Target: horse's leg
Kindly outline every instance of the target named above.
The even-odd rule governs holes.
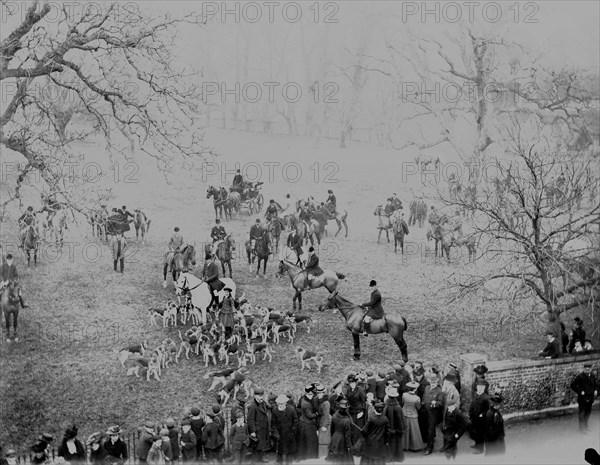
[[[388,243],[390,243],[389,234],[389,229],[385,229],[387,240]]]
[[[337,232],[335,233],[334,237],[338,237],[337,236],[342,229],[342,225],[340,220],[336,218],[335,220],[337,224],[338,228]]]
[[[358,361],[359,360],[360,360],[361,353],[360,344],[360,339],[359,334],[356,333],[352,333],[354,345],[354,359]]]
[[[226,263],[228,263],[229,272],[230,274],[230,278],[232,278],[232,269],[231,260],[230,260]]]
[[[13,309],[12,314],[13,312],[13,338],[15,342],[18,342],[18,333],[17,335],[18,329],[18,320],[19,308],[17,305],[17,307]]]
[[[36,248],[34,250],[34,266],[37,266],[37,245],[36,243]]]
[[[404,251],[403,247],[404,245],[404,236],[401,236],[400,239],[401,252],[403,255]]]
[[[166,263],[164,263],[163,268],[163,288],[166,288],[167,286],[167,278],[168,264]]]
[[[293,310],[296,310],[296,302],[298,294],[298,293],[297,289],[295,293],[293,296]]]
[[[342,222],[345,228],[345,237],[348,237],[348,226],[346,220],[344,220],[346,219],[342,220]]]
[[[377,240],[377,244],[381,243],[380,242],[380,237],[382,232],[382,228],[379,228],[378,238]]]
[[[298,296],[299,310],[302,310],[302,292],[298,290],[297,292]]]
[[[30,266],[31,256],[31,251],[29,248],[26,252],[27,258],[27,263],[28,267]]]
[[[267,276],[266,275],[266,268],[268,260],[268,255],[264,260],[263,271],[263,275]]]

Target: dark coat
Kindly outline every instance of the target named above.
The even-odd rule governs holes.
[[[305,271],[312,274],[316,276],[323,274],[323,270],[320,268],[319,263],[319,258],[316,254],[312,253],[310,257],[306,266]]]
[[[257,240],[261,238],[263,234],[263,230],[261,226],[257,224],[255,224],[250,228],[250,232],[249,234],[251,241],[252,239]]]
[[[363,435],[365,438],[365,442],[363,452],[363,456],[370,458],[382,458],[386,457],[388,452],[386,446],[389,442],[389,421],[387,417],[383,415],[373,415],[369,417],[363,430]]]
[[[586,403],[593,403],[594,397],[594,392],[598,387],[597,381],[594,375],[591,372],[589,376],[583,372],[581,372],[574,378],[571,384],[571,389],[577,393],[578,398],[577,400],[579,404]]]
[[[195,460],[196,456],[196,448],[198,439],[191,428],[187,433],[181,432],[180,443],[184,444],[181,447],[181,451],[184,461],[191,460]]]
[[[249,447],[250,442],[248,430],[248,426],[245,424],[242,426],[240,426],[236,423],[231,426],[229,435],[230,439],[230,445],[232,450],[237,451],[242,450],[243,446]]]
[[[389,420],[389,440],[391,457],[391,461],[396,462],[401,462],[404,460],[403,437],[405,431],[407,427],[401,406],[397,399],[398,398],[388,398],[383,414]]]
[[[333,414],[331,428],[331,441],[329,447],[330,456],[333,456],[339,459],[338,461],[344,461],[345,457],[349,463],[353,464],[353,460],[349,451],[352,446],[352,424],[351,419],[346,410],[339,410]]]
[[[380,400],[383,401],[385,397],[385,390],[387,383],[385,379],[380,381],[376,381],[376,384],[375,397]]]
[[[8,263],[3,263],[1,268],[2,280],[2,281],[6,282],[7,281],[18,281],[19,277],[18,274],[17,269],[14,263],[9,266]]]
[[[136,454],[138,458],[146,459],[149,451],[153,443],[152,439],[153,435],[144,430],[141,435],[138,442],[136,450]]]
[[[265,451],[269,449],[270,445],[270,434],[269,413],[267,404],[264,402],[257,403],[255,399],[254,399],[249,403],[247,416],[248,430],[249,434],[255,433],[258,441],[255,441],[255,449],[258,451]]]
[[[484,438],[485,446],[485,455],[500,455],[505,453],[505,435],[503,418],[501,413],[495,408],[491,407],[486,411],[485,422]]]
[[[317,416],[315,404],[304,395],[299,401],[300,412],[298,430],[298,441],[296,458],[299,460],[309,459],[318,457]]]
[[[175,459],[179,457],[180,453],[179,438],[179,432],[177,428],[173,427],[168,427],[170,444],[171,442],[172,455]]]
[[[219,424],[213,421],[212,423],[208,423],[204,428],[202,432],[202,443],[205,449],[216,450],[224,444],[224,438],[222,432],[220,431]]]
[[[220,313],[221,317],[221,324],[227,328],[231,328],[235,325],[234,316],[235,309],[233,297],[229,297],[224,299],[222,305],[222,309]]]
[[[547,357],[551,357],[549,358],[554,359],[559,358],[562,352],[560,348],[558,339],[556,337],[553,342],[548,342],[548,343],[545,348],[544,348],[540,354],[540,356]]]
[[[219,268],[217,264],[214,260],[209,260],[204,263],[203,270],[202,274],[206,281],[209,285],[213,282],[219,278]]]
[[[470,429],[470,435],[473,440],[478,443],[483,442],[485,433],[486,415],[487,412],[490,407],[490,403],[489,396],[485,393],[478,395],[474,395],[469,410],[469,417],[471,422]]]
[[[109,437],[103,444],[102,448],[105,450],[106,454],[111,457],[110,461],[114,464],[113,458],[117,460],[122,460],[124,463],[128,458],[127,447],[124,441],[119,438],[113,445]]]
[[[240,174],[236,174],[233,179],[233,180],[232,184],[234,188],[238,187],[242,187],[243,181],[243,176]]]
[[[211,237],[214,241],[218,239],[224,239],[226,236],[226,232],[223,226],[221,225],[215,225],[211,230]]]
[[[362,304],[362,306],[368,307],[369,309],[366,315],[374,319],[379,319],[384,317],[384,311],[381,302],[382,302],[382,298],[380,293],[377,289],[372,292],[370,301]]]
[[[574,328],[573,333],[570,342],[568,346],[568,352],[571,353],[573,352],[575,345],[575,343],[579,340],[583,348],[584,342],[585,344],[586,332],[581,328],[579,327],[575,329]]]
[[[445,410],[442,426],[442,431],[445,443],[449,443],[451,449],[456,447],[456,443],[464,433],[468,427],[469,422],[468,419],[463,412],[461,412],[459,408],[455,408],[452,412]],[[458,434],[458,438],[454,437]]]
[[[283,455],[294,454],[296,450],[296,438],[298,430],[298,426],[299,422],[297,412],[294,406],[287,404],[285,410],[279,411],[276,407],[272,412],[271,434],[277,441],[277,453]]]
[[[68,449],[66,443],[65,439],[58,448],[57,455],[64,458],[67,462],[85,463],[86,459],[86,454],[85,449],[82,443],[77,439],[74,440],[76,451],[75,453],[70,453]]]

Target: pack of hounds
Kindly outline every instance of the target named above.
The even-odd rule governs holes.
[[[225,328],[219,321],[219,311],[207,313],[207,323],[202,325],[202,316],[199,310],[193,306],[189,294],[181,305],[171,300],[162,308],[149,308],[149,318],[151,326],[158,326],[157,320],[162,322],[163,327],[171,326],[177,327],[179,322],[184,325],[191,323],[191,327],[183,332],[178,328],[179,342],[171,338],[166,338],[156,347],[151,349],[147,340],[135,345],[125,347],[118,351],[118,357],[121,365],[127,369],[127,375],[139,377],[145,375],[147,381],[153,379],[160,381],[163,371],[174,361],[177,365],[183,357],[189,360],[191,355],[201,356],[206,369],[211,362],[216,366],[217,359],[228,367],[232,361],[237,361],[237,369],[226,369],[205,374],[204,379],[213,378],[209,392],[221,385],[220,398],[223,404],[242,387],[249,396],[251,382],[247,376],[247,364],[254,364],[262,356],[262,361],[272,362],[273,352],[272,344],[278,344],[283,340],[293,343],[299,328],[304,327],[309,334],[313,323],[310,316],[289,312],[285,314],[277,313],[273,309],[257,305],[253,307],[242,294],[234,319],[234,327],[226,334]],[[324,365],[323,355],[298,346],[296,353],[302,370],[313,367],[320,373]]]

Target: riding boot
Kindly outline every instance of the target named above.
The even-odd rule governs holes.
[[[363,320],[363,336],[368,337],[368,335],[369,327],[370,323],[364,322]]]
[[[120,260],[120,272],[123,273],[124,271],[124,260],[122,257]]]
[[[117,264],[118,260],[114,260],[114,271],[117,271]]]
[[[25,304],[22,296],[20,295],[19,294],[19,299],[21,307],[24,309],[29,307],[29,306]]]

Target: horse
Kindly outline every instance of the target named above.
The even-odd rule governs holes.
[[[14,281],[9,281],[8,285],[2,290],[0,297],[0,308],[4,314],[6,331],[7,343],[11,342],[10,334],[11,319],[11,315],[13,316],[13,320],[12,324],[13,328],[13,337],[15,342],[19,341],[17,333],[18,327],[18,319],[20,304],[18,293],[18,284]]]
[[[393,230],[395,245],[394,243],[395,253],[397,253],[397,247],[399,243],[400,245],[402,255],[404,252],[403,248],[404,244],[404,238],[409,232],[408,227],[402,217],[397,217],[393,224]]]
[[[239,215],[240,211],[241,201],[241,196],[239,192],[231,191],[228,195],[226,190],[222,187],[222,195],[225,199],[224,204],[225,211],[229,211],[229,215],[231,218],[231,212],[234,211]],[[223,193],[224,190],[224,195]]]
[[[309,286],[307,273],[300,267],[295,264],[291,261],[280,256],[280,263],[277,275],[281,276],[287,271],[289,277],[295,292],[293,299],[293,309],[296,310],[296,299],[298,302],[300,311],[302,308],[302,291],[309,289],[316,289],[324,286],[330,293],[334,292],[337,288],[339,281],[345,279],[345,275],[334,271],[326,270],[319,276],[315,277]]]
[[[227,264],[229,269],[230,277],[232,277],[232,268],[231,261],[233,257],[232,251],[235,251],[236,248],[235,241],[232,234],[229,234],[217,246],[216,253],[217,258],[221,262],[222,268],[223,276],[227,276],[226,275],[225,265]],[[207,244],[208,248],[212,246],[211,244]]]
[[[311,219],[308,225],[305,221],[298,220],[295,225],[295,229],[296,233],[307,240],[307,242],[310,241],[311,245],[314,245],[314,241],[313,236],[316,236],[320,245],[320,239],[321,227],[317,220]],[[319,235],[316,233],[319,232]]]
[[[133,221],[136,232],[136,240],[139,240],[139,235],[141,232],[142,243],[146,242],[145,241],[145,235],[149,230],[151,222],[146,216],[140,209],[136,209],[134,217],[134,221]]]
[[[360,337],[362,322],[365,314],[362,307],[351,302],[345,299],[336,291],[328,297],[325,305],[319,305],[318,309],[323,312],[326,308],[330,309],[335,308],[339,310],[346,322],[346,327],[352,334],[354,342],[354,359],[358,361],[361,355],[359,335]],[[383,318],[373,320],[370,324],[367,332],[371,334],[389,333],[396,343],[400,350],[404,362],[408,361],[408,354],[407,345],[404,339],[404,333],[407,329],[407,320],[403,317],[397,314],[391,313],[385,313]]]
[[[28,226],[25,236],[23,249],[27,256],[27,263],[30,267],[31,256],[31,252],[33,251],[34,259],[34,266],[38,265],[37,264],[37,256],[39,244],[39,235],[34,224]]]
[[[67,223],[66,210],[60,209],[51,217],[47,216],[46,219],[42,222],[42,226],[44,230],[44,235],[46,238],[46,234],[49,230],[52,242],[53,241],[58,245],[62,247],[64,238],[64,231],[67,227]]]
[[[165,255],[163,266],[163,288],[167,288],[167,272],[170,264],[171,266],[172,277],[175,284],[176,283],[181,272],[188,272],[192,267],[196,265],[195,254],[195,246],[188,244],[180,250],[175,252],[170,252]],[[172,260],[169,260],[171,254],[173,253]]]
[[[263,275],[266,275],[266,268],[269,256],[271,254],[270,247],[270,237],[267,230],[263,230],[263,234],[260,238],[256,240],[256,244],[253,251],[252,241],[248,240],[245,244],[246,251],[248,259],[248,264],[250,272],[252,271],[251,265],[254,263],[255,259],[258,259],[257,264],[257,275],[259,275],[260,266],[262,261],[264,263],[263,268]]]
[[[308,257],[308,247],[306,246],[300,247],[300,253],[297,252],[294,248],[290,246],[290,240],[288,240],[288,246],[283,246],[279,254],[279,260],[286,260],[303,267],[307,263]],[[287,239],[289,239],[293,236],[290,234]],[[279,276],[279,273],[276,273],[276,276]]]
[[[268,226],[268,230],[271,237],[271,244],[275,245],[274,253],[279,253],[279,244],[282,230],[282,226],[281,221],[277,216],[269,222]]]
[[[377,243],[379,244],[382,231],[385,231],[388,243],[390,242],[389,235],[389,230],[393,228],[393,223],[390,217],[384,214],[382,205],[378,205],[374,212],[374,216],[378,216],[379,222],[378,229],[379,231]]]
[[[206,198],[213,197],[213,204],[215,212],[215,218],[223,218],[223,200],[221,197],[221,191],[213,186],[208,186]]]
[[[476,259],[475,258],[477,246],[477,240],[475,234],[463,235],[465,234],[452,234],[451,240],[450,247],[455,246],[460,247],[465,245],[467,249],[469,262]]]
[[[108,219],[107,211],[102,208],[96,211],[92,211],[89,216],[88,219],[92,227],[92,236],[95,237],[97,236],[101,241],[107,241],[106,223]]]
[[[345,237],[348,237],[348,233],[347,218],[348,214],[346,210],[344,210],[344,214],[339,218],[331,213],[332,212],[325,213],[320,210],[311,213],[311,218],[317,221],[320,227],[318,231],[315,231],[315,235],[318,240],[319,245],[320,243],[320,238],[323,234],[327,235],[326,227],[329,220],[335,220],[337,224],[338,228],[334,236],[335,238],[339,234],[342,229],[342,224],[344,225],[345,231]]]
[[[416,218],[419,224],[419,228],[422,228],[427,217],[427,213],[428,209],[426,202],[422,199],[419,199],[416,206]]]
[[[440,220],[440,224],[436,225],[431,225],[427,232],[427,240],[429,241],[433,238],[435,241],[435,258],[438,254],[438,247],[440,247],[440,254],[443,259],[445,251],[447,260],[449,260],[449,256],[450,248],[452,244],[452,231],[448,230],[442,226],[442,220]]]
[[[208,308],[213,299],[208,284],[199,278],[192,274],[184,271],[180,275],[176,283],[176,294],[179,298],[185,294],[190,293],[191,297],[192,305],[201,311],[202,319],[202,324],[206,324],[206,317]],[[224,285],[232,290],[231,294],[235,299],[236,291],[236,285],[231,278],[224,278],[220,280]],[[219,302],[222,302],[226,292],[222,290],[216,292]]]

